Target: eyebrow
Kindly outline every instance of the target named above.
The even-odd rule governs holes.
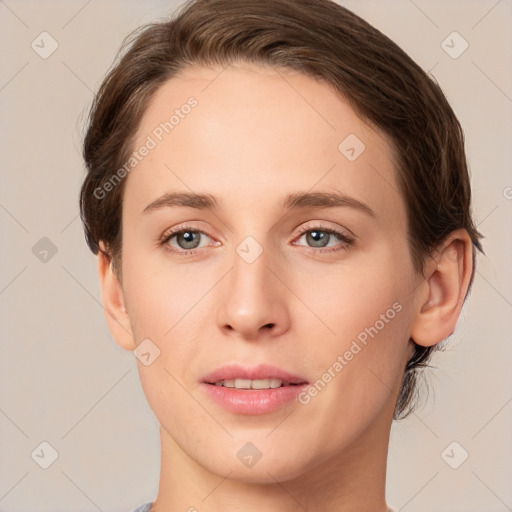
[[[323,208],[350,207],[359,210],[373,217],[376,216],[375,212],[366,204],[356,199],[338,192],[308,192],[310,193],[297,192],[286,197],[282,206],[286,209],[313,208]]]
[[[167,193],[158,198],[147,206],[143,211],[143,213],[149,213],[164,207],[177,207],[175,206],[188,207],[206,210],[215,210],[219,209],[219,203],[214,196],[207,194],[181,192],[179,193]]]
[[[344,207],[350,207],[361,211],[373,217],[376,216],[375,212],[366,204],[356,199],[338,192],[297,192],[287,196],[284,200],[281,205],[283,209],[327,208]],[[213,195],[206,194],[183,192],[177,193],[167,193],[158,198],[147,206],[142,213],[148,213],[166,207],[188,207],[203,210],[218,210],[220,207],[220,203]]]

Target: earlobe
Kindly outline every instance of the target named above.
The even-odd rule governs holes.
[[[424,282],[418,287],[416,295],[416,306],[417,310],[411,328],[411,337],[419,346],[432,346],[447,338],[454,331],[470,283],[473,270],[473,257],[472,242],[466,230],[460,229],[451,233],[438,248],[431,259],[427,262]]]
[[[111,258],[107,255],[102,246],[98,254],[98,269],[103,305],[108,326],[111,333],[115,341],[123,348],[127,350],[135,350],[135,345],[131,329],[131,325],[126,307],[121,281],[114,271]]]

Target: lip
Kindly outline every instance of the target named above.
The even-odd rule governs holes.
[[[199,386],[208,397],[229,412],[237,414],[252,415],[268,414],[277,410],[295,400],[298,394],[302,392],[309,384],[305,379],[272,365],[263,364],[255,367],[245,367],[238,365],[230,365],[217,369],[205,376]],[[218,380],[231,380],[236,378],[245,379],[278,379],[294,385],[262,390],[229,388],[215,385]]]
[[[220,380],[230,380],[238,378],[243,379],[279,379],[287,382],[291,384],[302,384],[307,383],[307,380],[299,376],[293,374],[273,365],[263,364],[253,367],[245,367],[237,364],[233,364],[219,368],[208,374],[202,380],[201,382],[213,384]]]

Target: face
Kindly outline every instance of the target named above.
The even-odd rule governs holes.
[[[392,149],[386,137],[363,122],[342,98],[328,86],[302,74],[251,65],[239,65],[226,68],[190,69],[165,83],[156,94],[142,119],[133,149],[149,148],[127,177],[123,207],[122,289],[135,345],[148,338],[161,354],[148,366],[137,362],[144,392],[165,433],[179,449],[209,471],[243,481],[266,482],[293,478],[386,435],[409,351],[410,324],[413,316],[411,294],[417,282],[407,241],[405,209],[396,178]],[[251,468],[242,457],[260,452],[262,458]]]

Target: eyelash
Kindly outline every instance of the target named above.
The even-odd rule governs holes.
[[[177,235],[185,232],[189,232],[200,233],[209,236],[201,230],[191,226],[185,225],[180,227],[177,229],[172,229],[164,233],[160,241],[160,245],[162,245],[165,249],[173,254],[180,256],[186,256],[192,254],[198,250],[196,249],[181,250],[179,251],[170,247],[168,243],[173,237]]]
[[[313,231],[318,231],[332,235],[339,239],[342,244],[336,248],[332,248],[326,249],[322,248],[308,247],[314,254],[319,253],[335,253],[346,250],[354,243],[354,238],[340,231],[330,228],[319,226],[304,225],[299,229],[300,235],[296,238],[301,238],[304,234]]]
[[[300,234],[295,238],[300,238],[306,233],[313,231],[319,231],[336,237],[343,243],[340,247],[328,249],[311,247],[308,248],[315,254],[319,252],[324,254],[327,253],[334,253],[347,250],[354,243],[354,238],[342,232],[327,227],[306,225],[299,228]],[[169,241],[176,235],[186,232],[200,233],[204,235],[209,236],[204,232],[192,226],[185,225],[178,228],[170,230],[164,233],[160,240],[159,245],[163,246],[168,251],[179,256],[187,256],[195,253],[198,249],[186,249],[178,251],[176,249],[169,247]]]

